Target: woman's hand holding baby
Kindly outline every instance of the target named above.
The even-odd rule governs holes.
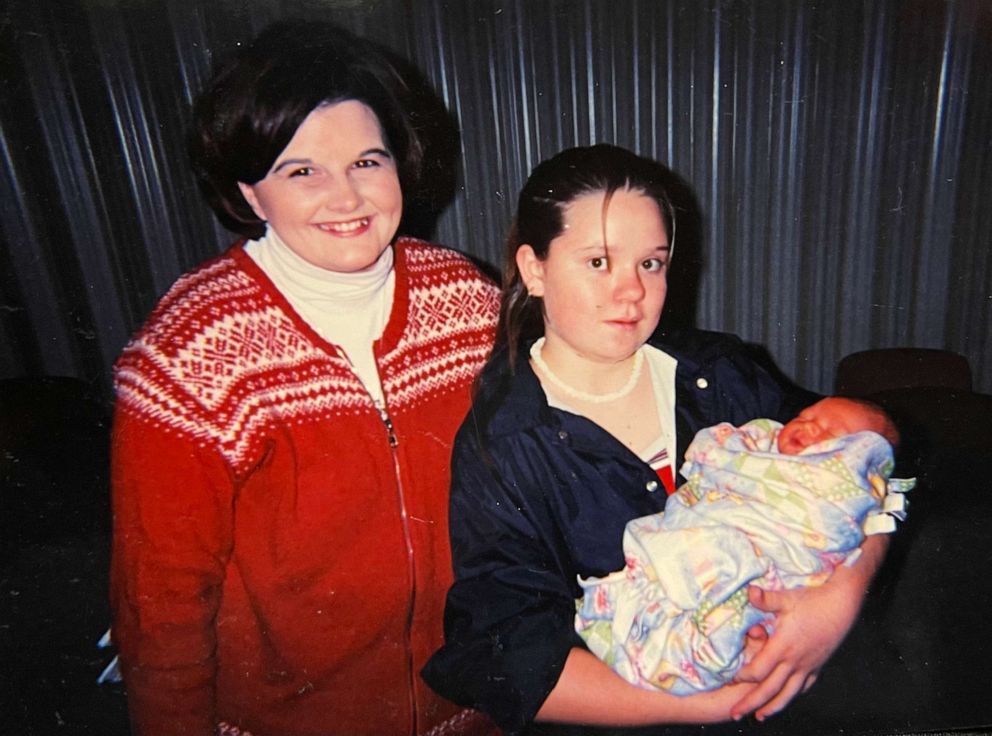
[[[760,642],[761,648],[737,674],[737,681],[756,683],[757,687],[732,708],[733,717],[737,719],[754,710],[756,719],[761,720],[784,709],[795,696],[812,686],[821,668],[840,644],[856,619],[869,582],[884,555],[886,540],[876,536],[866,540],[862,547],[862,555],[854,566],[838,568],[828,582],[822,586],[782,591],[765,591],[755,587],[749,588],[749,600],[755,607],[775,615],[773,633],[769,635],[754,629],[749,633],[749,647],[753,649]]]

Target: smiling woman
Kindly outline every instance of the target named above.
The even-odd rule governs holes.
[[[308,115],[266,176],[254,184],[238,183],[241,191],[259,219],[267,221],[291,251],[312,265],[336,272],[354,272],[366,269],[376,262],[391,242],[402,216],[402,194],[395,160],[388,150],[376,114],[366,105],[355,99],[320,106]]]
[[[178,280],[124,351],[115,367],[116,406],[113,451],[114,546],[111,576],[114,625],[134,734],[421,734],[443,727],[445,734],[482,733],[489,723],[433,694],[416,675],[440,640],[443,597],[451,579],[447,523],[448,460],[453,435],[469,404],[471,383],[490,350],[496,318],[497,290],[468,260],[453,251],[397,235],[403,211],[403,189],[416,180],[421,147],[404,101],[408,93],[396,69],[371,45],[339,29],[314,23],[283,23],[267,29],[217,76],[196,105],[193,165],[218,216],[248,238]]]

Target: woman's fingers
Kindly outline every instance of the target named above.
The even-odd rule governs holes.
[[[783,608],[784,604],[782,595],[777,591],[768,591],[753,585],[748,586],[748,597],[750,604],[767,613],[777,613]]]
[[[748,630],[745,640],[745,651],[744,664],[736,675],[735,680],[739,682],[759,682],[767,678],[778,661],[774,656],[774,646],[770,652],[768,646],[771,636],[763,624],[755,624]],[[773,592],[768,592],[751,585],[748,589],[749,602],[757,608],[763,611],[773,613],[781,610],[781,602]]]
[[[735,721],[749,713],[762,709],[772,700],[776,697],[786,684],[789,678],[790,670],[785,664],[781,663],[749,693],[731,708],[731,716]]]
[[[772,674],[752,691],[731,708],[731,715],[736,721],[750,712],[754,712],[755,718],[760,721],[781,711],[801,692],[812,686],[816,678],[815,674],[806,675],[792,671],[784,663],[776,667]]]
[[[780,690],[764,705],[759,708],[755,713],[755,718],[759,721],[763,721],[766,717],[774,715],[784,709],[801,690],[804,686],[805,679],[802,674],[795,673],[787,678]]]
[[[756,683],[767,679],[782,660],[782,656],[774,639],[760,626],[762,633],[754,636],[750,630],[745,643],[745,663],[738,671],[735,677],[735,681]]]
[[[744,642],[744,656],[743,661],[744,665],[750,664],[761,651],[768,639],[768,632],[762,625],[758,624],[750,628],[746,634]],[[745,682],[750,681],[746,678],[736,677],[737,682]]]

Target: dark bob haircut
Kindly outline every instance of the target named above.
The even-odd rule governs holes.
[[[190,140],[190,157],[194,174],[208,202],[225,226],[252,239],[264,234],[264,223],[256,216],[238,188],[238,182],[253,184],[263,179],[309,113],[320,106],[353,99],[363,103],[376,114],[387,147],[396,160],[402,188],[406,194],[418,181],[423,147],[411,119],[410,90],[397,68],[378,47],[337,26],[309,21],[283,21],[270,25],[230,62],[219,71],[196,101]]]
[[[516,253],[523,244],[529,245],[540,260],[546,259],[552,241],[563,233],[565,208],[581,196],[601,192],[609,196],[619,190],[630,190],[643,194],[656,202],[673,250],[675,234],[675,210],[669,196],[668,186],[676,176],[662,164],[615,145],[599,144],[592,146],[566,149],[535,167],[520,193],[516,215],[508,236],[503,276],[503,285],[497,345],[508,349],[511,368],[515,365],[516,354],[525,342],[543,334],[542,300],[528,294],[516,265]]]

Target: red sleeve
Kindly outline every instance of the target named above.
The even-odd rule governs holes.
[[[216,663],[215,624],[223,578],[232,543],[232,477],[221,456],[186,438],[144,421],[127,411],[117,409],[113,433],[112,479],[114,527],[111,572],[111,599],[114,640],[119,650],[134,736],[158,734],[214,734],[216,721],[214,687]]]

